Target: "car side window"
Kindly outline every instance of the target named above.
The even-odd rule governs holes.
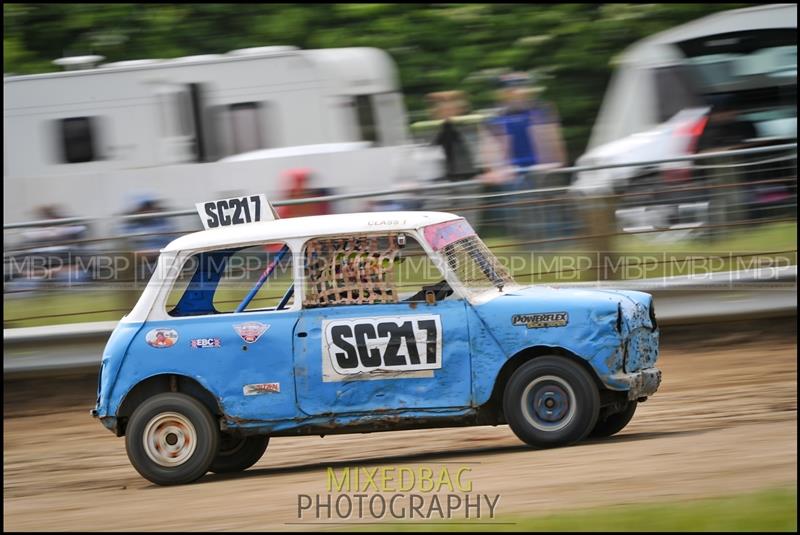
[[[310,240],[304,248],[304,280],[305,288],[303,306],[307,308],[342,305],[365,304],[396,303],[398,299],[393,273],[394,260],[399,251],[396,234],[390,235],[369,235],[348,237],[318,238]]]
[[[347,305],[387,304],[405,301],[425,301],[425,288],[439,286],[441,300],[452,293],[441,274],[417,240],[403,232],[386,234],[312,239],[306,244],[303,255],[305,292],[303,306],[307,308]]]
[[[436,301],[457,299],[441,271],[437,267],[432,259],[416,239],[408,237],[405,245],[401,250],[394,269],[400,302],[426,302],[426,293],[433,292]]]
[[[221,313],[235,312],[246,296],[255,289],[260,277],[269,271],[267,276],[243,311],[268,310],[273,309],[279,305],[289,289],[293,285],[292,256],[290,252],[281,254],[284,244],[278,243],[244,248],[232,255],[228,260],[229,268],[223,273],[213,299],[214,307]],[[294,298],[293,293],[287,297],[284,307],[291,307]]]
[[[291,307],[294,301],[292,263],[292,255],[284,243],[273,243],[241,248],[203,252],[190,256],[184,264],[167,299],[167,310],[170,316],[193,316],[283,309]]]

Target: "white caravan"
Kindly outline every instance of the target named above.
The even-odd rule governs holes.
[[[410,140],[404,104],[394,63],[386,52],[371,48],[300,50],[294,47],[261,47],[218,54],[163,60],[140,60],[87,66],[81,59],[63,58],[58,65],[80,64],[80,69],[45,74],[4,77],[4,224],[34,219],[37,206],[57,204],[71,215],[108,217],[128,209],[132,197],[144,193],[163,199],[173,209],[189,208],[198,200],[242,192],[262,191],[279,200],[286,185],[282,173],[298,166],[312,171],[311,187],[332,189],[337,193],[380,189],[398,183],[434,177],[438,171],[438,162],[423,164]]]

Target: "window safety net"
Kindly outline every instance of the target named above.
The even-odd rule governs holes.
[[[337,305],[364,304],[397,303],[398,299],[395,283],[394,264],[399,251],[397,235],[365,236],[342,238],[324,238],[312,240],[306,246],[304,262],[305,290],[303,303],[304,307],[317,307]]]

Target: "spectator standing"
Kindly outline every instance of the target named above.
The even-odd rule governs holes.
[[[125,219],[122,225],[122,231],[127,240],[127,244],[133,257],[136,268],[135,277],[137,281],[146,282],[151,276],[161,249],[174,239],[175,230],[170,220],[160,214],[148,217]],[[124,215],[131,215],[142,216],[150,214],[158,214],[165,211],[159,200],[150,194],[142,194],[134,197],[133,208]]]
[[[462,91],[443,91],[428,94],[428,98],[433,117],[441,122],[439,129],[430,144],[442,147],[445,157],[445,179],[454,182],[473,178],[477,173],[472,154],[465,136],[452,118],[465,114],[468,108],[466,97]]]
[[[80,242],[88,236],[88,226],[81,224],[54,224],[46,226],[34,227],[21,232],[27,250],[25,254],[31,261],[30,266],[41,266],[41,269],[30,270],[26,273],[25,282],[18,286],[33,288],[42,287],[43,283],[48,282],[66,283],[83,282],[87,279],[87,275],[79,270],[78,257],[83,251],[85,246]],[[44,221],[56,221],[68,218],[61,207],[56,205],[47,205],[36,208],[37,219]]]
[[[315,197],[327,196],[331,193],[326,189],[322,188],[310,188],[311,176],[311,170],[304,168],[289,169],[284,174],[285,183],[284,198],[288,200],[294,200]],[[280,218],[285,218],[319,215],[326,215],[332,213],[332,208],[330,202],[324,202],[295,204],[282,206],[275,208]]]
[[[554,106],[536,98],[539,88],[534,87],[530,76],[525,73],[512,73],[500,77],[498,95],[501,106],[501,112],[488,120],[482,136],[481,145],[482,160],[488,164],[489,171],[482,176],[493,191],[508,192],[554,185],[535,179],[536,171],[560,167],[566,163],[566,154],[557,112]],[[515,209],[493,210],[489,219],[529,223],[534,214]],[[542,213],[538,219],[547,220],[546,214]],[[508,197],[507,202],[518,200]],[[506,230],[511,230],[508,225],[504,225]]]

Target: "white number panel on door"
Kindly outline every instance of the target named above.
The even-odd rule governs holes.
[[[322,320],[322,372],[324,382],[360,379],[419,377],[433,377],[433,370],[442,368],[442,329],[439,315],[408,315],[330,320]]]

